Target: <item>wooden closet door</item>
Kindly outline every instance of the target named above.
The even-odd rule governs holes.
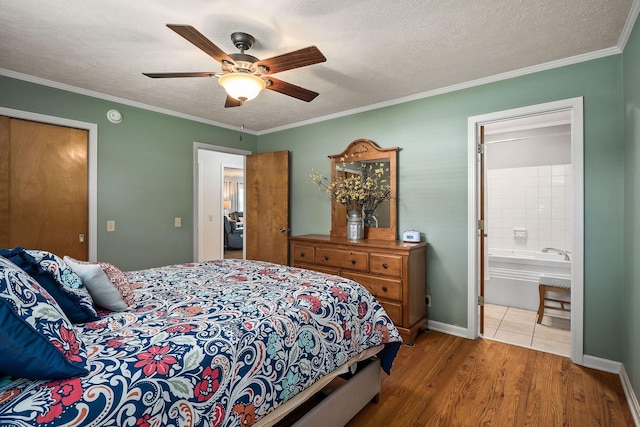
[[[3,247],[23,246],[27,248],[47,250],[60,256],[67,255],[83,260],[88,259],[88,132],[83,130],[16,119],[9,119],[9,143],[8,178],[1,178],[0,183],[8,179],[8,241],[2,243]],[[0,210],[6,212],[7,208],[3,206]]]

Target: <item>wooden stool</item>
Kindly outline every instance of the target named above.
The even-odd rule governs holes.
[[[549,297],[545,296],[547,292],[552,292],[565,294],[571,296],[571,281],[569,277],[553,276],[544,274],[540,276],[539,283],[539,306],[537,314],[537,323],[540,324],[544,315],[544,308],[565,312],[570,312],[570,300]],[[556,303],[560,305],[548,305],[548,302]]]

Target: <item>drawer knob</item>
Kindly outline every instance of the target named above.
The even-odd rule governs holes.
[[[326,254],[324,257],[325,262],[326,261],[330,260],[329,259],[329,258]]]
[[[301,257],[304,257],[305,255],[304,251],[303,253],[302,251],[300,254]]]
[[[354,266],[356,264],[356,260],[354,259],[352,259],[351,262]]]
[[[385,286],[383,286],[382,289],[383,292],[387,292],[387,287]]]
[[[385,270],[386,269],[388,268],[388,264],[387,263],[383,263],[382,266]]]

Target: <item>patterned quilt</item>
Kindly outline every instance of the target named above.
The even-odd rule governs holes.
[[[90,372],[86,377],[52,381],[16,380],[0,387],[0,426],[228,426],[251,425],[316,381],[367,348],[385,344],[392,360],[401,340],[398,332],[375,298],[359,284],[343,278],[269,263],[239,260],[220,260],[163,267],[126,273],[134,287],[136,305],[126,312],[101,312],[99,320],[75,326],[87,348]]]

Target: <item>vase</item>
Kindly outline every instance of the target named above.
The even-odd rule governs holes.
[[[364,238],[364,222],[361,210],[354,210],[348,210],[347,221],[347,239],[352,240],[360,240]]]
[[[363,217],[365,227],[377,228],[378,226],[378,220],[375,214],[375,209],[371,210],[364,209],[364,214],[364,219]]]

